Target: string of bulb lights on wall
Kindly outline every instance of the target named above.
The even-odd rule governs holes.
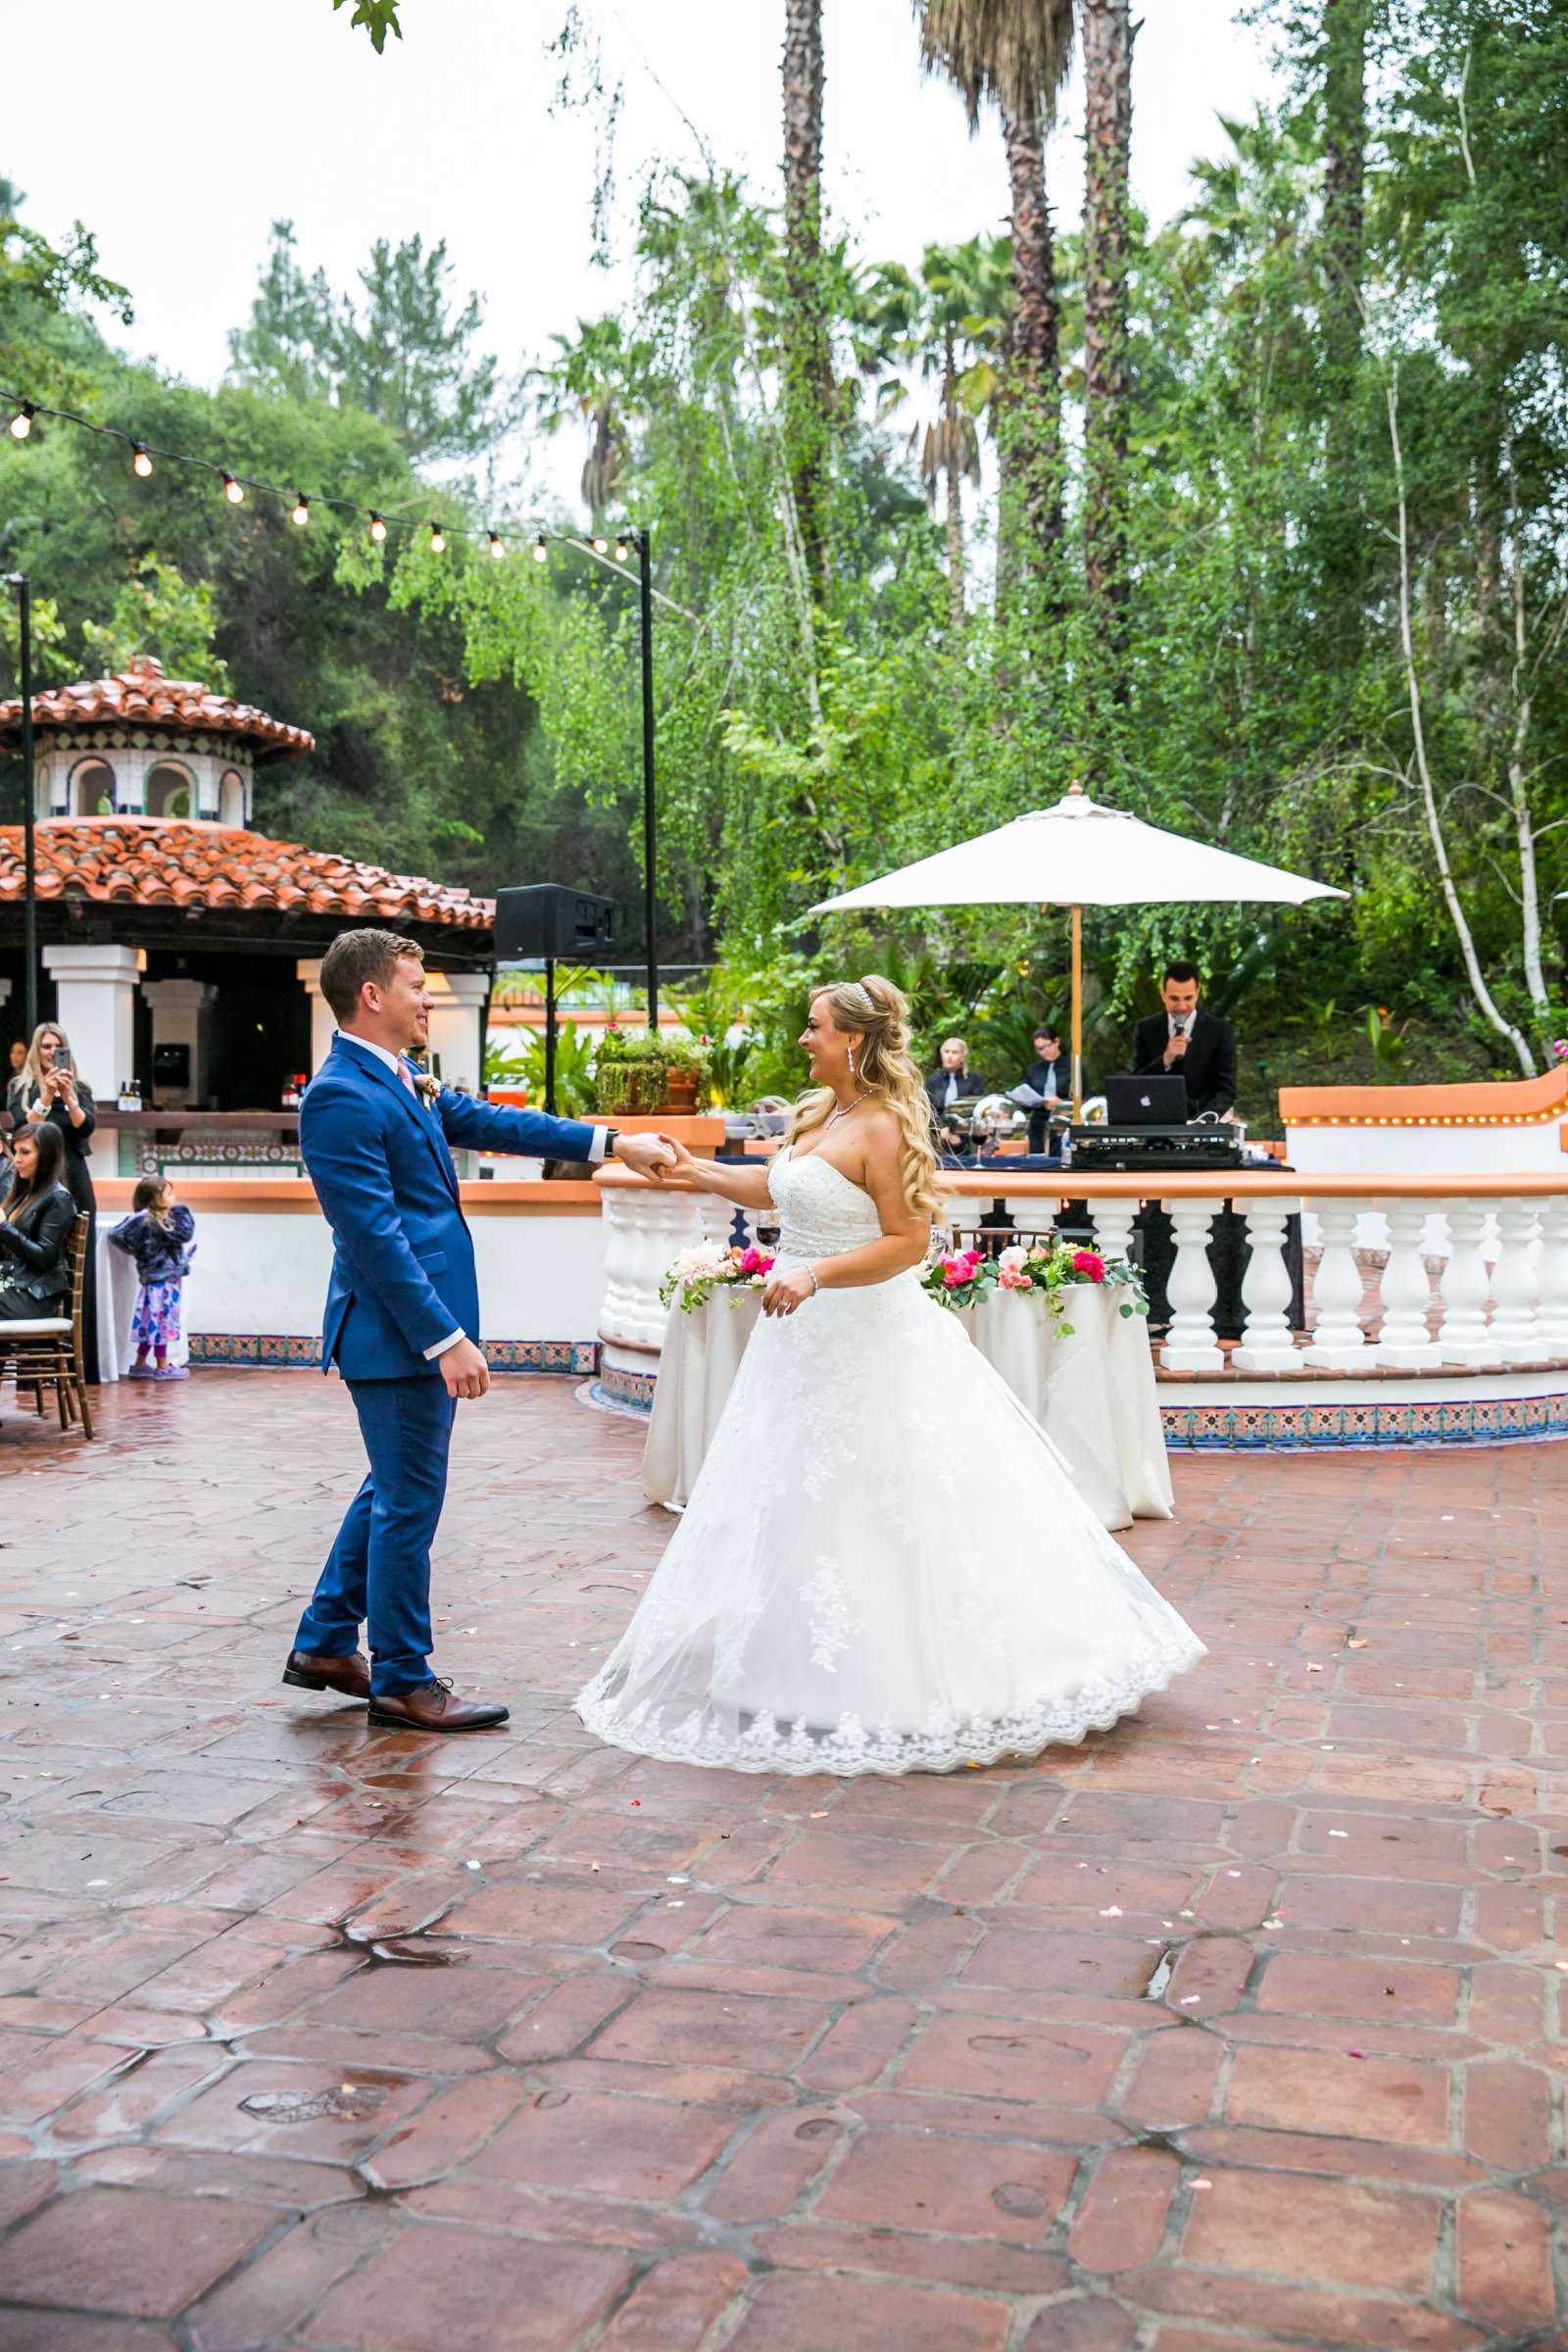
[[[454,539],[483,541],[492,560],[503,562],[515,546],[527,546],[536,564],[547,564],[552,543],[573,547],[607,564],[627,565],[646,535],[631,529],[582,535],[529,525],[521,530],[385,514],[353,499],[282,487],[201,457],[162,449],[117,427],[15,394],[3,394],[0,403],[11,408],[8,431],[15,442],[29,440],[35,421],[56,421],[121,444],[128,451],[131,470],[138,479],[150,479],[160,465],[183,467],[215,477],[226,502],[238,508],[256,497],[273,500],[297,528],[308,528],[317,508],[362,516],[368,538],[379,547],[395,534],[423,538],[430,554],[445,555]],[[654,587],[652,594],[674,611],[684,610]]]

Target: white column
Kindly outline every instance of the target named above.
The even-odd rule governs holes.
[[[1498,1201],[1496,1211],[1499,1251],[1493,1278],[1493,1344],[1499,1359],[1509,1365],[1540,1363],[1544,1353],[1537,1328],[1538,1273],[1536,1262],[1537,1213],[1535,1202],[1525,1198]]]
[[[218,993],[216,985],[182,976],[141,983],[141,994],[152,1009],[154,1052],[161,1045],[185,1045],[189,1050],[189,1083],[183,1090],[154,1086],[154,1106],[176,1108],[200,1107],[206,1104],[211,1019]]]
[[[308,993],[311,1010],[311,1070],[313,1075],[321,1068],[330,1051],[337,1026],[336,1017],[319,991],[320,959],[299,959],[296,963],[296,974]]]
[[[1216,1294],[1215,1278],[1206,1253],[1212,1223],[1224,1204],[1220,1199],[1182,1199],[1163,1202],[1174,1229],[1177,1255],[1168,1280],[1167,1294],[1173,1312],[1169,1332],[1161,1350],[1161,1365],[1170,1372],[1195,1372],[1223,1368],[1224,1354],[1215,1341],[1212,1314]]]
[[[1323,1250],[1313,1286],[1314,1313],[1312,1341],[1303,1353],[1305,1362],[1339,1372],[1369,1371],[1376,1360],[1359,1322],[1364,1284],[1353,1252],[1358,1218],[1364,1204],[1351,1199],[1322,1199],[1316,1203]]]
[[[133,1071],[134,992],[139,978],[138,952],[124,947],[69,943],[44,947],[43,961],[57,988],[57,1021],[69,1039],[77,1070],[99,1101],[114,1102],[118,1088]]]
[[[1133,1229],[1139,1203],[1133,1199],[1096,1199],[1090,1202],[1098,1251],[1106,1259],[1127,1259],[1130,1254]]]
[[[1300,1201],[1259,1198],[1247,1200],[1244,1204],[1250,1254],[1241,1291],[1246,1313],[1242,1341],[1231,1356],[1234,1368],[1252,1373],[1295,1371],[1297,1351],[1289,1318],[1292,1286],[1289,1269],[1283,1254],[1289,1217],[1299,1213]]]
[[[429,1023],[429,1053],[439,1060],[441,1078],[446,1085],[464,1085],[476,1094],[481,1081],[483,1058],[481,1025],[489,984],[485,973],[427,973],[426,988],[434,1001]]]
[[[1411,1370],[1442,1362],[1442,1347],[1429,1334],[1427,1317],[1432,1294],[1422,1245],[1429,1212],[1427,1200],[1388,1199],[1382,1204],[1388,1228],[1390,1250],[1380,1284],[1384,1315],[1375,1358],[1380,1366]]]
[[[1568,1195],[1545,1198],[1541,1203],[1541,1253],[1538,1273],[1540,1292],[1538,1330],[1544,1357],[1568,1358]]]
[[[1491,1285],[1483,1251],[1488,1216],[1484,1202],[1457,1196],[1444,1203],[1448,1224],[1449,1253],[1440,1286],[1446,1311],[1441,1344],[1443,1361],[1474,1368],[1496,1361],[1497,1349],[1488,1331],[1486,1309]]]

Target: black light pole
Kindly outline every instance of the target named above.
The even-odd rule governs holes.
[[[38,921],[37,917],[31,654],[30,635],[30,578],[24,573],[8,574],[8,584],[18,590],[20,630],[20,677],[22,708],[22,756],[24,775],[24,988],[25,1031],[29,1043],[38,1024]]]
[[[657,1034],[659,973],[656,929],[656,867],[657,834],[655,796],[655,711],[653,674],[653,609],[650,531],[644,526],[636,533],[640,569],[640,615],[645,876],[645,920],[649,1036]]]

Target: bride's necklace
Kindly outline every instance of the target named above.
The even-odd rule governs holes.
[[[874,1090],[863,1089],[849,1102],[838,1106],[828,1114],[825,1124],[830,1125],[853,1112],[863,1102],[874,1098]]]

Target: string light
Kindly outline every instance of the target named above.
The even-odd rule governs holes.
[[[144,481],[155,473],[155,453],[137,437],[75,413],[39,403],[0,386],[0,412],[9,411],[6,429],[19,444],[30,439],[35,417],[56,420],[128,447],[133,474]],[[291,495],[278,484],[238,475],[209,459],[164,450],[157,453],[157,464],[188,467],[218,478],[225,501],[236,508],[246,505],[251,492],[263,500],[275,500],[299,528],[312,520],[313,498],[298,490]],[[368,511],[368,535],[375,544],[385,543],[394,531],[427,531],[429,551],[437,556],[448,552],[450,528],[438,519],[422,524],[395,519],[389,523],[378,512]],[[463,523],[454,526],[457,536],[476,542],[483,534],[493,561],[502,561],[511,550],[507,531]],[[547,565],[552,539],[581,547],[583,541],[575,531],[553,532],[540,527],[530,548],[536,564]],[[313,505],[350,514],[368,513],[356,500],[318,493]],[[623,564],[629,562],[635,534],[624,529],[613,535],[614,560]],[[595,556],[604,558],[610,554],[612,538],[597,530],[590,541]],[[654,595],[676,611],[685,611],[656,589]],[[522,545],[522,532],[513,534]]]

